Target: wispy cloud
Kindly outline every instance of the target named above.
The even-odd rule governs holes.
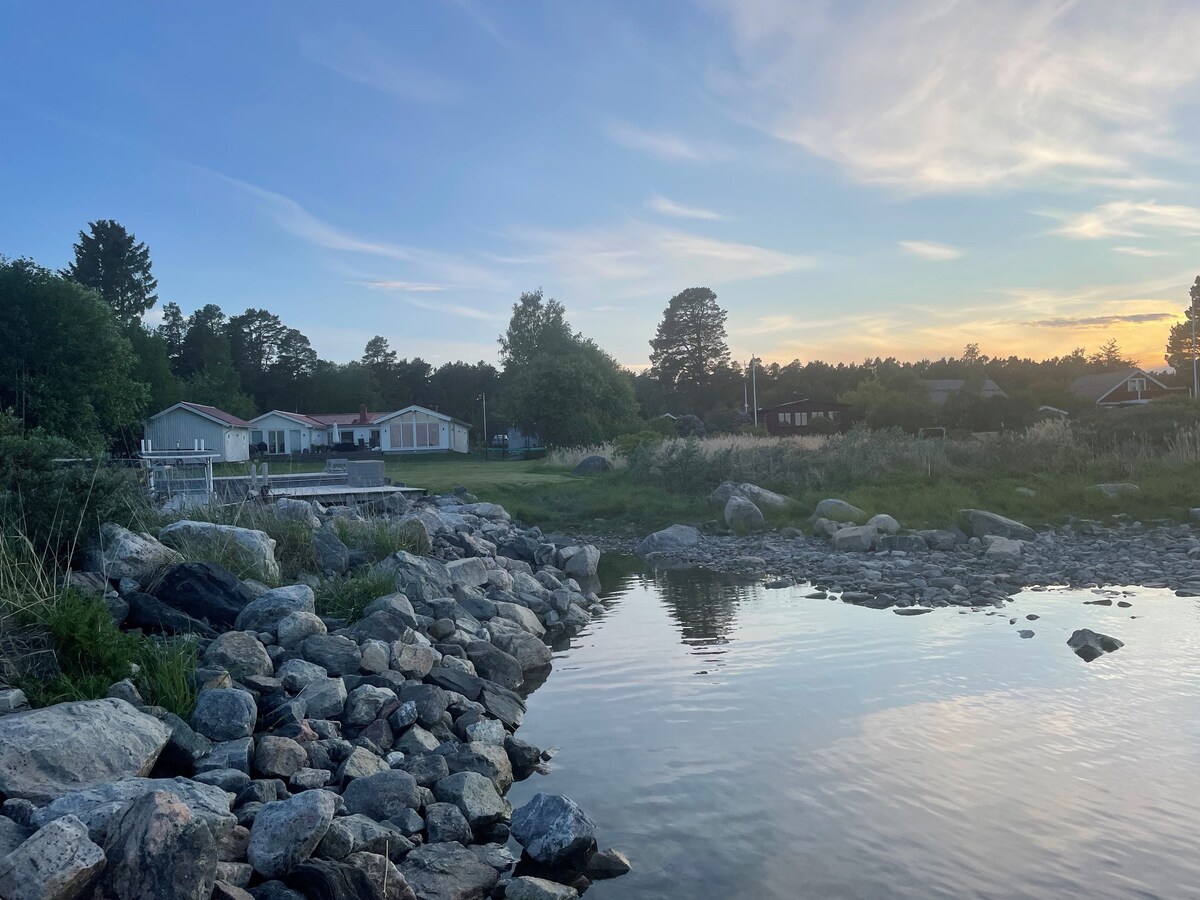
[[[411,64],[403,59],[403,51],[384,45],[357,28],[338,27],[325,34],[305,36],[300,42],[301,52],[309,59],[350,80],[393,95],[420,102],[444,102],[458,95],[458,88],[448,80]]]
[[[898,241],[899,246],[909,253],[923,259],[934,261],[945,261],[957,259],[963,256],[963,252],[959,249],[945,244],[930,241],[914,240]]]
[[[728,148],[721,145],[694,141],[669,132],[644,129],[619,120],[611,120],[604,124],[604,132],[609,139],[621,146],[648,154],[667,161],[711,162],[726,159],[730,155]]]
[[[450,289],[448,285],[390,280],[367,280],[359,282],[373,289],[409,293],[421,293],[442,292]]]
[[[841,165],[859,180],[893,185],[908,191],[956,191],[1005,187],[1041,180],[1130,185],[1156,181],[1142,169],[1148,159],[1177,153],[1174,114],[1190,97],[1200,70],[1200,7],[1188,0],[1152,0],[1139,4],[1073,2],[1069,0],[918,0],[902,4],[879,0],[855,4],[799,4],[785,0],[708,0],[729,17],[742,70],[713,79],[714,88],[726,92],[731,110],[781,139]]]
[[[1097,206],[1091,210],[1074,214],[1044,213],[1062,221],[1061,227],[1056,230],[1058,234],[1077,239],[1095,239],[1111,237],[1145,237],[1157,234],[1187,235],[1200,233],[1200,208],[1183,205],[1165,205],[1152,200],[1139,202],[1129,201],[1115,201]],[[1133,248],[1126,248],[1123,252],[1132,252]],[[1150,255],[1145,253],[1135,253],[1135,255]]]
[[[720,213],[703,208],[689,206],[678,203],[660,195],[655,194],[646,201],[646,207],[662,215],[677,218],[704,220],[719,220],[725,218]]]
[[[472,307],[417,299],[412,297],[405,297],[405,302],[415,307],[459,317],[483,321],[499,320],[502,316],[496,313],[492,313]]]
[[[460,288],[507,289],[507,283],[493,272],[466,259],[450,254],[362,237],[326,222],[309,212],[296,201],[286,196],[213,171],[213,176],[256,200],[262,212],[274,221],[279,228],[309,244],[329,250],[374,256],[403,262]]]
[[[1170,255],[1167,251],[1157,250],[1142,247],[1132,246],[1119,246],[1111,248],[1112,252],[1133,256],[1150,258]]]
[[[474,0],[444,0],[456,7],[479,28],[489,35],[496,43],[504,47],[511,47],[511,42],[505,34],[496,26],[495,22],[480,10]]]
[[[1180,317],[1177,313],[1164,312],[1123,314],[1100,316],[1066,317],[1057,317],[1031,322],[1026,324],[1040,327],[1063,328],[1100,328],[1123,324],[1140,324],[1158,322],[1172,321]]]

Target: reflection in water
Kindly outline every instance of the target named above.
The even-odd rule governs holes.
[[[636,563],[605,557],[604,601],[610,608],[558,658],[551,679],[531,699],[522,738],[561,748],[552,773],[515,785],[509,797],[517,806],[538,790],[563,792],[580,802],[598,824],[600,841],[630,853],[634,873],[591,888],[588,899],[863,897],[1200,897],[1200,859],[1191,847],[1200,819],[1193,799],[1200,790],[1200,629],[1196,603],[1161,591],[1137,590],[1130,609],[1082,605],[1095,596],[1084,592],[1028,593],[1011,604],[1011,615],[1039,614],[1035,622],[947,609],[913,618],[804,597],[805,588],[767,592],[694,571],[642,575]],[[1090,627],[1126,641],[1122,650],[1085,665],[1065,644],[1071,631]],[[713,654],[720,644],[721,667],[696,672],[697,657]],[[1032,627],[1034,639],[1018,639],[1018,627]]]

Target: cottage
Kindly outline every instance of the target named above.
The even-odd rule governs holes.
[[[233,462],[249,460],[250,437],[251,425],[245,421],[215,407],[182,401],[149,417],[144,423],[144,437],[150,442],[154,451],[205,449],[218,453],[218,461]]]
[[[1111,372],[1088,375],[1075,379],[1071,386],[1071,393],[1083,401],[1104,407],[1112,407],[1124,405],[1140,405],[1169,396],[1187,393],[1187,388],[1172,388],[1141,368],[1130,368]]]
[[[364,406],[358,413],[319,413],[303,414],[274,410],[252,420],[251,442],[262,452],[275,454],[342,449],[376,450],[384,453],[429,452],[449,451],[467,453],[469,449],[469,424],[445,414],[415,405],[393,412],[370,412]]]
[[[381,442],[379,446],[384,453],[469,452],[469,424],[451,416],[414,405],[398,411],[378,416],[371,424],[380,431]]]
[[[922,380],[921,384],[926,390],[929,403],[935,406],[943,406],[950,396],[963,389],[968,382],[964,379],[936,379],[934,380]],[[983,399],[994,397],[1006,397],[1007,395],[995,381],[989,378],[985,378],[979,384],[977,396]]]
[[[766,426],[769,433],[774,436],[788,436],[808,434],[820,430],[829,430],[829,426],[823,423],[831,422],[834,430],[844,430],[847,424],[848,414],[853,407],[838,402],[805,398],[758,409],[758,421]],[[824,427],[816,425],[819,421]]]
[[[250,420],[251,431],[250,436],[251,446],[259,452],[272,454],[299,453],[325,446],[328,426],[307,415],[277,410],[273,410]]]

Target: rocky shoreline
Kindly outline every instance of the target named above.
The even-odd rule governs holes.
[[[540,792],[515,812],[503,796],[514,781],[535,775],[549,755],[516,736],[525,708],[523,695],[546,678],[552,661],[550,643],[566,641],[603,609],[594,592],[599,552],[593,545],[554,543],[537,530],[517,527],[501,507],[457,495],[393,506],[382,518],[420,533],[430,550],[425,556],[399,551],[374,562],[340,540],[334,525],[358,518],[356,511],[280,500],[274,512],[312,527],[314,556],[330,576],[359,564],[388,574],[396,589],[370,603],[353,623],[317,615],[313,588],[305,582],[273,588],[237,577],[214,562],[189,562],[174,548],[209,544],[277,576],[274,541],[262,531],[201,522],[173,523],[155,538],[106,524],[91,572],[75,575],[76,585],[97,590],[121,626],[197,641],[199,699],[188,721],[144,702],[131,680],[112,685],[107,698],[30,710],[21,691],[0,686],[0,885],[3,900],[176,898],[256,900],[473,900],[571,900],[595,880],[628,872],[629,863],[618,850],[597,850],[596,826],[570,798]],[[506,845],[511,837],[522,848],[519,861]]]

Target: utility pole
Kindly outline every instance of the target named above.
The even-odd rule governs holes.
[[[1197,339],[1196,322],[1197,315],[1200,315],[1200,309],[1194,299],[1190,311],[1192,339],[1193,384],[1192,395],[1193,401],[1200,397],[1200,380],[1197,373],[1197,348],[1196,343]]]
[[[490,442],[487,425],[486,392],[482,392],[480,398],[482,400],[483,406],[484,454],[484,461],[487,461]]]
[[[758,427],[758,408],[756,382],[756,365],[757,361],[756,357],[752,354],[751,367],[751,374],[752,388],[754,407],[754,425]]]

